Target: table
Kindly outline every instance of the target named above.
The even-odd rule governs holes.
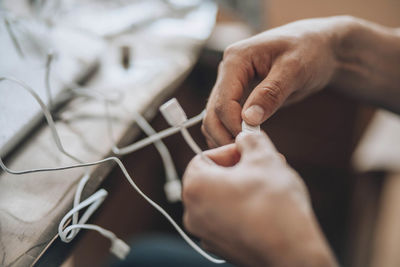
[[[88,86],[106,94],[116,88],[124,95],[119,104],[110,108],[113,119],[113,136],[119,147],[131,143],[138,134],[138,129],[134,127],[133,112],[142,113],[148,120],[154,116],[160,104],[170,95],[190,71],[196,61],[198,53],[211,31],[215,20],[216,5],[206,1],[193,11],[192,18],[197,23],[203,23],[203,34],[200,38],[184,36],[180,31],[171,34],[175,37],[161,34],[169,27],[177,26],[173,20],[165,24],[153,23],[144,30],[122,35],[109,41],[107,52],[101,60],[101,69]],[[57,228],[60,220],[71,207],[76,186],[83,173],[83,169],[73,169],[65,171],[51,172],[17,176],[0,172],[0,266],[33,266],[57,238]],[[57,127],[64,146],[70,153],[86,162],[99,160],[111,154],[112,141],[108,134],[104,117],[104,103],[97,100],[78,97],[73,99],[55,114]],[[32,168],[61,166],[74,163],[69,159],[58,152],[51,137],[50,129],[43,122],[23,143],[8,156],[5,163],[9,168],[17,170]],[[94,192],[113,168],[113,164],[105,164],[90,168],[91,178],[83,191],[83,199]],[[120,67],[119,59],[122,46],[129,46],[134,55],[131,69],[124,69]]]

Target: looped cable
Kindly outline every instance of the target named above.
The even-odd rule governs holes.
[[[105,162],[114,161],[119,167],[130,184],[139,195],[143,197],[146,201],[164,216],[188,244],[196,251],[211,262],[218,264],[226,263],[225,261],[214,257],[210,255],[202,249],[185,233],[175,221],[164,209],[145,194],[135,183],[123,164],[120,159],[113,157],[106,158],[98,161],[86,163],[80,163],[66,166],[50,168],[42,168],[17,171],[7,168],[0,157],[0,167],[5,171],[12,174],[23,174],[39,172],[57,171],[84,167],[88,167],[105,163]],[[68,241],[69,235],[74,229],[88,229],[95,230],[106,235],[109,231],[98,226],[81,224],[74,224],[67,226],[64,230],[60,229],[64,227],[66,222],[71,215],[83,208],[89,206],[88,208],[89,212],[85,212],[79,221],[87,220],[90,216],[105,198],[104,191],[106,190],[102,189],[87,199],[83,201],[66,214],[60,223],[59,228],[63,239]],[[41,107],[50,128],[54,140],[60,151],[74,159],[79,160],[65,151],[51,115],[47,107],[33,89],[24,83],[15,79],[10,78],[0,77],[0,81],[8,80],[18,84],[32,95]],[[129,251],[126,244],[121,240],[110,235],[109,237],[112,241],[111,251],[118,256],[125,256]]]

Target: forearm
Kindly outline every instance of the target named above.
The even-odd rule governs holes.
[[[370,102],[398,113],[400,113],[400,30],[388,28],[359,19],[351,18],[347,18],[347,27],[343,27],[339,33],[335,33],[334,44],[334,49],[337,61],[336,71],[331,83],[334,88],[344,93]]]
[[[337,267],[338,265],[334,256],[322,232],[314,215],[310,209],[308,212],[291,211],[290,208],[285,208],[286,220],[275,221],[278,223],[274,228],[278,229],[284,225],[285,231],[278,231],[269,234],[266,241],[261,243],[267,244],[267,247],[260,245],[265,251],[269,251],[267,258],[259,266],[293,266],[300,267],[304,266],[311,267]]]

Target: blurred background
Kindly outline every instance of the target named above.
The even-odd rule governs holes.
[[[300,173],[310,190],[313,206],[322,228],[340,263],[345,266],[363,267],[372,266],[400,266],[400,146],[400,121],[397,116],[335,93],[329,88],[301,102],[280,110],[270,119],[263,126],[281,153],[285,155],[290,165]],[[315,0],[296,1],[292,0],[217,0],[218,11],[212,33],[204,32],[206,41],[196,53],[197,61],[188,75],[173,93],[190,118],[203,110],[216,78],[217,68],[226,47],[236,41],[249,37],[254,34],[298,19],[348,14],[370,20],[391,27],[400,27],[400,0],[339,0],[335,1]],[[149,233],[174,233],[173,229],[165,220],[126,185],[119,170],[113,170],[102,186],[109,191],[109,197],[92,221],[114,231],[119,236],[127,240],[136,238]],[[58,10],[63,24],[93,33],[91,39],[105,39],[125,35],[125,24],[117,25],[119,20],[110,15],[105,23],[98,23],[100,15],[108,13],[115,6],[125,4],[129,1],[95,1],[95,5],[104,6],[89,17],[84,3],[93,1],[83,1],[78,8],[73,8],[80,1],[69,1],[70,5],[64,5],[64,10],[56,6],[63,1],[39,1],[29,0],[40,7],[46,2],[45,8],[38,8],[36,12],[45,17],[48,24],[59,23],[51,10]],[[135,175],[138,185],[156,201],[162,204],[177,221],[181,221],[183,208],[180,203],[171,204],[167,200],[162,189],[165,175],[161,160],[154,147],[150,146],[124,158],[124,162]],[[85,232],[68,248],[69,252],[62,266],[100,266],[109,260],[109,241],[91,232]],[[150,20],[157,20],[164,12],[165,4],[175,5],[176,11],[198,5],[201,1],[153,1],[152,5],[144,1],[130,1],[143,6],[126,13],[127,18],[143,18],[134,27],[143,27]],[[193,155],[181,137],[177,135],[165,139],[166,145],[171,151],[180,177]],[[151,122],[155,130],[161,130],[169,126],[158,113]],[[198,124],[189,130],[205,150],[207,149]],[[113,39],[116,43],[130,46],[130,42],[141,42],[143,35],[134,39],[126,37]],[[168,41],[166,48],[178,51],[187,40],[180,39],[174,42]],[[133,65],[142,52],[141,48],[131,49]],[[102,53],[85,59],[88,67],[95,59],[105,57]],[[2,1],[3,7],[13,9],[16,1]],[[214,24],[214,16],[201,18]],[[180,56],[174,52],[168,54],[172,60]],[[162,30],[163,35],[168,36],[169,30]],[[199,34],[200,30],[187,29]],[[150,64],[147,72],[154,67]]]

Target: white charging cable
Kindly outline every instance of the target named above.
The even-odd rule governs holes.
[[[176,126],[168,128],[148,137],[141,140],[125,147],[121,148],[115,148],[114,147],[113,152],[120,155],[125,155],[140,149],[153,143],[158,140],[160,140],[167,137],[175,134],[181,131],[181,127],[183,127],[187,128],[195,125],[202,121],[202,118],[203,120],[205,114],[205,110],[204,109],[201,113],[192,118],[188,120],[181,126]]]
[[[81,178],[74,196],[73,209],[64,216],[59,225],[59,235],[62,241],[69,242],[78,234],[80,228],[78,227],[67,228],[63,230],[68,219],[72,216],[72,222],[71,226],[79,224],[83,226],[104,200],[107,194],[105,190],[101,189],[90,197],[88,198],[89,200],[80,203],[80,200],[83,189],[90,177],[88,168],[85,168],[85,175]],[[55,124],[48,108],[34,90],[24,83],[18,80],[11,78],[0,77],[0,82],[6,80],[17,84],[27,91],[36,101],[40,106],[49,125],[52,136],[59,151],[63,154],[80,164],[83,164],[83,162],[65,150],[57,131],[56,132]],[[118,246],[114,245],[111,250],[112,253],[119,257],[123,254],[121,251],[125,251],[122,246],[118,251]],[[13,172],[6,168],[0,158],[0,166],[6,171],[13,174],[21,174],[23,173]],[[79,211],[89,205],[90,205],[79,219]],[[97,226],[96,229],[102,229],[105,231],[109,231]],[[83,206],[82,203],[89,203]],[[130,252],[126,251],[125,256]],[[39,170],[35,170],[32,172],[36,172]],[[115,236],[111,241],[115,240]],[[118,254],[114,254],[117,250]],[[123,241],[116,243],[119,244]]]
[[[171,126],[178,127],[184,139],[190,147],[194,152],[195,154],[199,155],[206,161],[211,164],[215,165],[215,163],[209,158],[204,155],[201,149],[194,140],[190,134],[184,124],[188,121],[186,114],[176,98],[172,98],[160,107],[160,111],[166,120]]]
[[[50,53],[47,53],[46,61],[45,80],[45,84],[46,92],[48,100],[49,109],[51,110],[53,107],[53,99],[51,90],[50,79],[51,65],[53,61],[54,57],[54,55],[51,51]]]
[[[161,157],[164,167],[167,181],[164,186],[164,190],[168,201],[172,203],[181,200],[181,182],[178,177],[174,163],[168,149],[161,139],[158,139],[153,142]],[[76,95],[83,96],[96,99],[104,102],[105,110],[105,117],[110,138],[112,142],[112,150],[117,155],[123,155],[127,153],[120,153],[113,138],[112,121],[108,106],[118,102],[124,95],[119,91],[113,91],[117,94],[113,97],[92,89],[83,88],[77,84],[72,82],[68,83],[64,82],[63,84],[68,87],[70,91]],[[142,115],[134,111],[133,116],[138,125],[142,130],[145,133],[150,136],[156,134],[155,130],[151,126]],[[48,53],[47,57],[45,81],[47,94],[50,107],[52,106],[51,98],[50,72],[51,68],[51,64],[54,58],[53,53]]]
[[[4,22],[8,35],[9,35],[15,49],[20,57],[21,58],[25,58],[25,55],[18,40],[18,39],[15,34],[12,28],[12,26],[10,20],[6,17],[4,18]]]
[[[85,168],[85,173],[79,182],[74,196],[73,209],[63,217],[59,225],[59,235],[62,241],[69,242],[74,239],[79,232],[81,228],[72,226],[79,224],[84,226],[96,209],[101,205],[108,193],[103,189],[101,189],[95,193],[89,198],[94,200],[90,202],[90,208],[89,206],[79,219],[79,211],[87,206],[80,205],[80,202],[84,187],[90,178],[89,168]],[[50,79],[50,75],[51,65],[54,58],[54,53],[48,53],[46,63],[46,72],[45,79],[46,91],[49,103],[49,110],[53,107],[52,103],[52,99]],[[75,157],[71,157],[71,155],[65,152],[60,139],[57,146],[57,147],[62,153],[79,163],[84,163]],[[123,258],[121,258],[122,252],[114,253],[118,251],[118,247],[113,245],[110,250],[114,254],[122,259],[129,253],[129,249]],[[72,214],[72,221],[70,226],[68,226],[63,230],[67,221]],[[49,129],[55,129],[54,121],[50,120],[48,125],[54,125]],[[107,232],[110,232],[98,226],[96,226],[96,229],[102,229]],[[125,251],[126,249],[121,248],[120,250]],[[112,239],[112,245],[115,238]],[[47,111],[42,109],[44,113]],[[121,242],[118,242],[119,245]]]
[[[119,158],[113,157],[106,158],[95,162],[83,163],[66,166],[51,168],[42,168],[17,171],[7,168],[0,157],[0,167],[5,171],[11,174],[19,175],[38,172],[58,171],[76,168],[92,166],[105,163],[105,162],[114,161],[120,168],[126,178],[131,185],[144,199],[164,216],[172,225],[186,242],[196,251],[211,262],[218,264],[226,263],[225,261],[214,257],[210,255],[202,249],[192,240],[186,234],[166,211],[141,191],[139,187],[134,182],[132,178]],[[95,230],[107,237],[111,239],[112,244],[111,248],[111,252],[118,256],[120,255],[125,256],[129,251],[126,244],[121,240],[109,234],[110,232],[98,226],[92,225],[88,225],[72,224],[69,229],[68,226],[59,235],[68,240],[68,235],[67,233],[76,229],[88,229]],[[24,83],[15,79],[0,77],[0,81],[8,80],[18,84],[32,95],[39,104],[49,125],[53,138],[58,148],[68,154],[63,148],[60,138],[49,110],[34,90]],[[93,213],[96,208],[100,205],[98,201],[94,201],[105,197],[103,190],[99,190],[99,191],[81,203],[76,208],[76,210],[69,211],[65,217],[70,217],[75,212],[93,203],[97,203],[93,206],[88,206],[89,213]],[[66,222],[68,218],[63,218],[62,222]],[[84,215],[86,220],[91,215]],[[65,226],[62,225],[59,229]]]
[[[164,186],[164,191],[169,202],[176,202],[181,200],[181,193],[182,189],[181,182],[178,177],[171,155],[168,149],[164,143],[160,140],[155,140],[154,144],[160,155],[163,163],[166,174],[167,180]],[[135,112],[134,114],[135,120],[141,129],[149,136],[156,134],[155,130],[151,127],[149,123],[139,114]]]

